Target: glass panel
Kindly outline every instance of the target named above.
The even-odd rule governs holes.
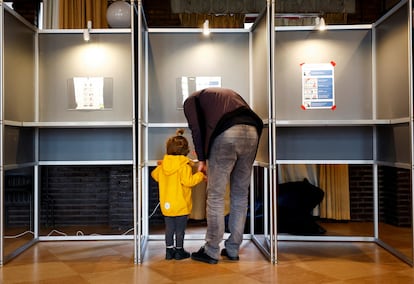
[[[34,195],[33,168],[26,168],[24,169],[19,169],[6,171],[5,175],[4,194],[4,254],[5,256],[9,255],[17,249],[34,239]]]
[[[132,166],[42,166],[41,171],[40,216],[40,236],[79,236],[96,234],[109,235],[133,235],[133,191]]]
[[[374,237],[373,169],[371,165],[279,165],[278,205],[278,234],[302,235],[343,236]]]
[[[93,33],[90,43],[85,43],[81,35],[76,33],[72,34],[43,33],[39,35],[39,121],[44,122],[51,122],[110,121],[130,121],[132,116],[132,77],[131,73],[132,68],[131,34],[109,33]],[[85,93],[81,90],[80,95],[89,96],[91,90],[94,98],[100,97],[101,101],[90,106],[82,104],[81,111],[77,109],[74,77],[86,77],[91,84],[91,78],[103,77],[103,85],[99,84],[87,89]],[[103,89],[98,88],[98,85]]]
[[[255,166],[253,174],[254,176],[254,184],[253,199],[254,203],[253,218],[253,240],[261,251],[270,259],[271,257],[272,246],[271,242],[272,238],[270,234],[271,234],[271,214],[273,206],[271,204],[271,196],[269,190],[268,169],[259,166]]]
[[[254,219],[253,228],[253,233],[258,235],[265,234],[265,232],[268,232],[268,228],[269,224],[265,225],[265,220],[269,219],[264,217],[269,208],[269,198],[264,196],[267,195],[268,190],[266,190],[267,186],[265,184],[266,181],[265,174],[266,169],[258,166],[254,166],[253,172],[254,182],[253,187],[254,185],[253,197],[254,205],[253,214],[254,212],[253,221]],[[265,210],[265,206],[267,206],[267,210]],[[248,218],[247,222],[251,221]]]
[[[379,239],[397,251],[410,259],[413,259],[412,246],[413,239],[412,232],[412,198],[411,187],[412,189],[411,172],[409,169],[404,169],[386,166],[380,166],[379,169],[379,228]]]

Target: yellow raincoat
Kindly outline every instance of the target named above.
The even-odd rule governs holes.
[[[163,216],[177,216],[190,215],[192,208],[191,188],[204,180],[204,174],[200,172],[193,174],[191,163],[191,161],[188,157],[181,155],[165,155],[161,164],[156,167],[151,173],[151,175],[159,184],[159,192],[160,206]]]

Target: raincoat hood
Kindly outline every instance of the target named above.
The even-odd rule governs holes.
[[[163,159],[163,161],[161,165],[162,170],[165,175],[169,176],[175,173],[181,168],[185,165],[188,164],[192,165],[192,164],[191,160],[187,157],[182,155],[165,155]]]

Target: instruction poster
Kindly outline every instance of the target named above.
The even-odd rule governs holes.
[[[74,84],[76,105],[76,109],[81,110],[83,109],[88,110],[96,110],[104,108],[103,89],[104,79],[103,77],[73,77]]]
[[[335,104],[334,83],[334,69],[335,65],[334,61],[329,63],[311,64],[305,63],[301,65],[302,71],[302,109],[306,110],[309,109],[330,109],[334,110],[336,108]]]
[[[177,78],[177,109],[182,110],[184,101],[194,92],[200,90],[211,87],[221,87],[221,77],[217,76],[194,76],[192,77],[185,76]]]

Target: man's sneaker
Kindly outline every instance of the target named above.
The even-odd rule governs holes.
[[[175,248],[166,248],[166,253],[165,258],[166,260],[170,260],[174,258],[175,254]]]
[[[175,256],[174,256],[176,260],[180,260],[185,259],[190,257],[190,253],[186,251],[182,248],[176,248],[175,252]]]
[[[204,247],[201,247],[198,252],[194,252],[191,254],[191,258],[194,260],[203,262],[211,264],[217,264],[218,262],[218,260],[211,257],[205,253]]]
[[[223,256],[232,261],[239,261],[239,256],[229,256],[226,249],[225,248],[221,250],[221,256]]]

